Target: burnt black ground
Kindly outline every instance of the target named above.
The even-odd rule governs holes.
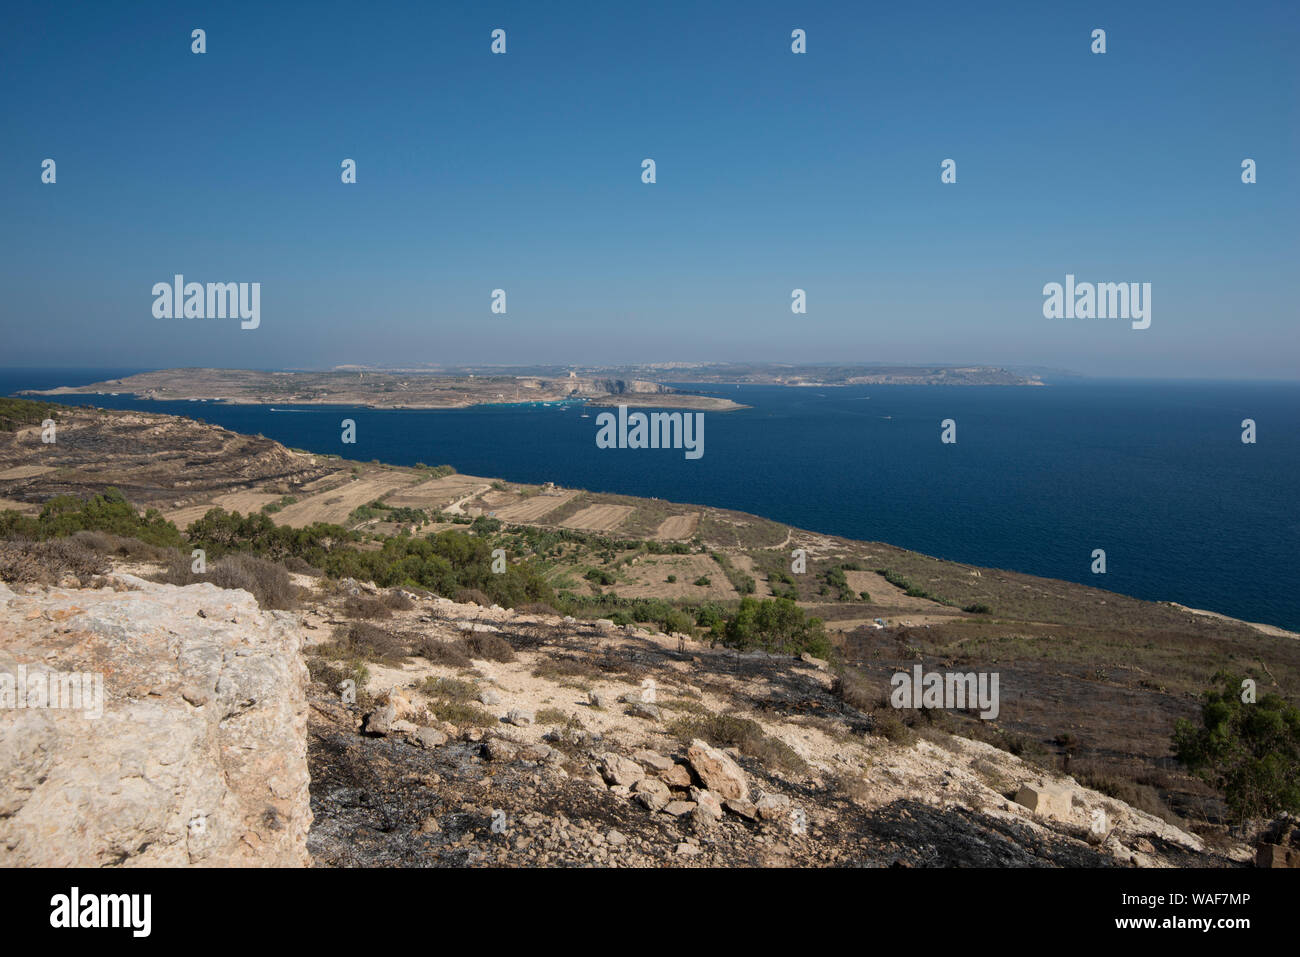
[[[795,835],[783,821],[753,822],[728,814],[724,822],[700,831],[691,820],[653,813],[576,775],[595,754],[571,753],[567,765],[575,774],[566,778],[555,767],[526,760],[487,761],[478,742],[454,741],[427,751],[396,737],[366,737],[356,732],[356,714],[330,700],[315,698],[309,724],[309,761],[314,822],[307,844],[317,866],[360,867],[712,866],[717,867],[817,866],[878,867],[1114,867],[1123,865],[1083,842],[1062,836],[1045,836],[1024,825],[958,808],[937,808],[918,800],[899,800],[877,810],[862,810],[835,790],[770,778],[755,761],[740,760],[755,783],[816,811],[806,835]],[[1157,843],[1158,852],[1176,866],[1223,866],[1231,862]],[[612,848],[604,838],[614,828],[627,842]],[[504,833],[493,833],[493,815],[504,811]],[[694,842],[695,852],[687,856],[677,850],[685,842]]]

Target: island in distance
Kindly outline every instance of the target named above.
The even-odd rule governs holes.
[[[705,383],[737,383],[800,386],[883,384],[930,385],[1043,385],[1041,379],[993,367],[891,366],[665,363],[622,368],[500,367],[430,367],[406,369],[346,367],[325,371],[269,371],[192,368],[153,371],[86,385],[27,391],[32,395],[101,394],[131,394],[146,399],[178,401],[201,400],[245,404],[327,404],[382,408],[424,409],[455,408],[497,403],[580,401],[597,406],[620,405],[712,411],[730,411],[746,407],[730,399],[678,389],[641,376]]]

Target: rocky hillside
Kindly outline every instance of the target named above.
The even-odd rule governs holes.
[[[370,589],[352,582],[310,598],[302,612],[261,612],[247,592],[154,584],[131,574],[114,573],[84,587],[0,586],[0,672],[102,673],[103,709],[7,708],[0,719],[4,811],[0,837],[4,865],[304,865],[376,865],[647,865],[1128,865],[1227,864],[1248,852],[1209,852],[1198,838],[1066,779],[1054,780],[989,745],[944,736],[901,747],[871,733],[873,719],[838,702],[821,661],[735,656],[674,636],[514,612],[405,593],[384,629],[370,624],[348,650],[373,658],[354,698],[338,680],[341,650],[325,626]],[[313,666],[309,721],[301,643]]]
[[[314,824],[308,844],[318,865],[495,865],[888,866],[1230,866],[1251,856],[1243,845],[1208,849],[1199,837],[981,742],[940,734],[898,744],[875,732],[876,719],[841,702],[824,662],[713,650],[680,635],[487,608],[409,592],[385,593],[350,582],[303,614],[312,669],[310,748]],[[404,608],[376,624],[352,625],[348,643],[330,640],[326,626],[362,602],[385,600]],[[358,656],[370,661],[355,704],[341,694]]]

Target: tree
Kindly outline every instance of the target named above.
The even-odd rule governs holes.
[[[744,597],[741,602],[736,614],[727,620],[722,630],[723,644],[742,650],[757,648],[773,653],[785,653],[795,655],[806,652],[818,657],[830,657],[832,649],[824,631],[821,619],[807,617],[795,602],[785,598],[759,600],[752,597]]]
[[[1300,711],[1277,694],[1269,693],[1256,702],[1243,702],[1241,678],[1221,671],[1213,679],[1222,687],[1205,691],[1200,726],[1181,718],[1175,725],[1173,748],[1177,760],[1221,791],[1229,810],[1237,821],[1271,817],[1280,812],[1300,813]]]

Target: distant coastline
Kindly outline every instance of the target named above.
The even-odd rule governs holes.
[[[745,407],[726,398],[686,393],[655,382],[567,374],[563,377],[373,372],[273,372],[215,369],[170,369],[132,375],[83,385],[24,391],[25,395],[53,397],[65,395],[130,395],[141,400],[215,402],[232,405],[310,405],[413,410],[462,409],[474,406],[578,403],[688,409],[723,413]]]
[[[596,406],[631,406],[727,412],[747,407],[726,397],[684,390],[644,377],[671,371],[677,379],[700,385],[773,385],[806,388],[869,385],[989,385],[1044,386],[1037,375],[1024,376],[995,367],[897,366],[814,366],[734,364],[670,364],[665,366],[565,369],[554,367],[509,370],[500,367],[436,369],[418,371],[353,368],[323,372],[220,369],[164,369],[81,385],[24,391],[28,395],[52,397],[71,394],[130,395],[143,400],[220,402],[235,405],[322,405],[414,410],[459,409],[483,405],[578,402]]]

